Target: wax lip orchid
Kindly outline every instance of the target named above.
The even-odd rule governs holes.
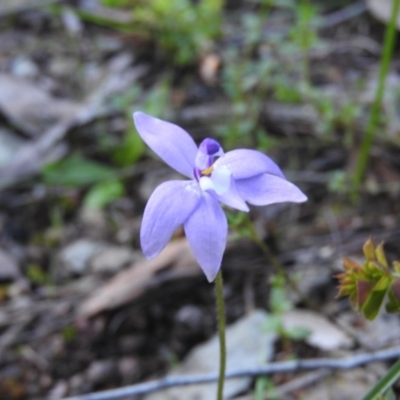
[[[245,212],[249,211],[247,203],[259,206],[283,202],[305,202],[307,198],[298,187],[286,180],[281,170],[269,157],[258,151],[246,149],[238,149],[225,153],[218,142],[210,138],[204,139],[198,148],[189,134],[177,125],[152,117],[142,112],[135,112],[133,116],[135,125],[142,139],[164,162],[191,180],[175,180],[162,183],[153,192],[145,208],[141,229],[141,244],[144,255],[148,258],[156,257],[164,248],[177,228],[182,225],[191,248],[197,261],[210,282],[214,280],[220,267],[227,240],[228,226],[226,217],[219,203],[223,204]]]

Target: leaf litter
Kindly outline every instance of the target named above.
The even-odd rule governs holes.
[[[0,188],[0,392],[6,400],[54,399],[141,382],[172,370],[185,372],[188,361],[213,339],[215,323],[212,287],[205,283],[180,231],[158,259],[148,261],[141,258],[138,240],[141,215],[148,194],[159,180],[170,172],[157,161],[148,157],[140,147],[134,154],[131,167],[128,153],[120,150],[123,143],[137,143],[129,114],[137,108],[180,123],[193,133],[197,143],[243,116],[243,102],[234,104],[226,98],[229,60],[223,49],[243,46],[246,37],[229,36],[227,42],[208,50],[190,67],[175,68],[142,32],[125,32],[106,28],[95,25],[106,16],[97,2],[73,2],[39,1],[0,5]],[[399,257],[398,195],[399,153],[397,102],[398,75],[393,70],[383,111],[388,117],[387,135],[381,135],[373,148],[365,195],[355,210],[342,193],[346,189],[337,171],[349,171],[373,90],[382,26],[365,33],[374,23],[362,13],[335,26],[321,28],[322,45],[310,51],[312,83],[320,89],[316,102],[308,92],[308,102],[298,102],[298,94],[283,86],[264,88],[255,86],[254,73],[244,83],[263,94],[253,118],[269,133],[265,149],[289,171],[289,175],[311,198],[302,208],[284,206],[252,211],[251,215],[277,259],[292,273],[302,291],[321,306],[320,312],[309,310],[298,295],[289,296],[295,307],[282,317],[284,331],[301,325],[310,335],[290,340],[276,338],[268,356],[260,353],[258,363],[295,357],[338,356],[363,348],[380,348],[399,343],[397,317],[385,316],[375,324],[367,324],[342,301],[334,300],[335,282],[331,275],[338,271],[341,255],[357,256],[368,234],[387,242],[391,258]],[[260,325],[252,330],[249,318],[270,311],[269,280],[274,273],[272,263],[247,238],[230,242],[223,263],[228,324],[233,328],[241,324],[260,340],[270,334]],[[348,373],[338,373],[296,388],[286,398],[309,399],[349,398],[364,393],[385,370],[387,364],[379,363]],[[300,58],[296,53],[278,54],[273,40],[292,27],[286,8],[277,8],[273,35],[267,26],[261,46],[251,52],[256,57],[279,58],[279,65],[295,65]],[[62,256],[66,248],[80,241],[99,244],[81,260],[78,268],[69,273]],[[244,11],[245,5],[238,1],[223,11],[229,17],[225,31],[238,31],[235,10]],[[299,375],[278,374],[270,379],[276,387],[291,384]],[[239,342],[236,346],[239,361],[250,355],[249,366],[258,357]],[[131,15],[124,11],[110,16],[111,24],[130,24]],[[247,380],[240,390],[251,397],[252,382]],[[251,131],[243,140],[251,139],[256,143],[261,139]],[[376,2],[367,2],[370,12],[377,15]],[[354,89],[363,79],[371,82],[363,88]],[[338,4],[325,12],[343,12]],[[350,98],[360,106],[354,110],[348,102]],[[48,2],[57,7],[41,7]]]

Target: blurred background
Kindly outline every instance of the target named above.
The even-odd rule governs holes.
[[[214,372],[217,362],[202,370],[203,360],[193,360],[191,350],[208,341],[216,332],[213,288],[196,265],[180,230],[164,254],[151,263],[143,259],[138,241],[141,218],[147,200],[159,182],[182,178],[154,156],[140,139],[132,123],[131,113],[139,110],[182,126],[199,142],[208,136],[219,140],[225,151],[240,147],[255,148],[273,158],[289,178],[305,192],[310,200],[302,205],[285,204],[253,208],[248,216],[227,208],[231,234],[223,264],[228,323],[243,324],[262,341],[240,354],[238,367],[288,359],[351,354],[355,350],[378,348],[399,342],[400,318],[384,314],[370,324],[351,310],[347,299],[335,299],[337,282],[333,276],[342,270],[341,256],[361,257],[361,246],[371,234],[377,243],[384,239],[388,258],[399,259],[400,219],[400,47],[396,47],[362,184],[355,186],[356,163],[376,91],[385,30],[392,8],[392,0],[64,0],[0,0],[0,400],[55,399],[141,382],[173,371]],[[269,378],[245,379],[239,388],[229,388],[236,399],[359,399],[388,366],[384,362],[344,373],[277,374]],[[162,393],[160,399],[209,399],[207,392]],[[236,348],[255,339],[235,335]]]

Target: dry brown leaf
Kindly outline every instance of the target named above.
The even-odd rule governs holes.
[[[137,298],[146,292],[149,287],[153,287],[160,282],[160,278],[156,276],[161,270],[171,267],[168,271],[167,277],[164,276],[163,281],[167,278],[170,280],[187,276],[194,276],[199,275],[201,271],[190,250],[188,243],[186,239],[181,239],[171,242],[156,258],[149,260],[143,260],[134,264],[129,268],[119,273],[103,287],[94,292],[82,305],[78,313],[80,317],[90,317],[105,310],[109,310],[123,305]]]
[[[369,11],[375,18],[384,23],[388,23],[392,14],[393,0],[366,0],[366,4]],[[397,29],[400,30],[400,12],[397,19]]]

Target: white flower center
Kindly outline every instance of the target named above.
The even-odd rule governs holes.
[[[222,195],[228,191],[230,186],[231,180],[231,172],[224,166],[218,168],[214,168],[209,176],[202,176],[199,180],[200,187],[203,191],[210,190],[214,190],[218,195]]]

